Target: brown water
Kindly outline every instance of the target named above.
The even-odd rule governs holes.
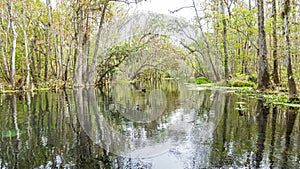
[[[220,88],[211,89],[184,84],[173,81],[151,84],[138,85],[122,84],[116,84],[103,92],[97,89],[79,89],[72,91],[54,93],[48,92],[11,94],[0,95],[0,129],[1,133],[0,142],[0,168],[175,168],[261,168],[300,168],[300,120],[297,109],[269,105],[253,96]]]

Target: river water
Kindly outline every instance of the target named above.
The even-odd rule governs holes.
[[[174,81],[165,81],[152,84],[135,84],[117,83],[103,91],[96,89],[78,89],[71,91],[2,94],[0,98],[0,168],[123,168],[148,168],[158,169],[170,168],[174,169],[191,168],[300,168],[300,120],[297,109],[281,106],[270,105],[255,96],[219,87],[208,88],[185,84]]]

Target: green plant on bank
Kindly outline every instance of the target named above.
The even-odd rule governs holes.
[[[289,101],[288,97],[287,95],[277,94],[265,94],[261,96],[266,100],[267,103],[277,104],[284,103],[288,103]]]
[[[267,94],[262,96],[264,97],[262,98],[265,98],[266,103],[277,105],[281,105],[291,107],[295,107],[300,108],[300,105],[298,101],[297,100],[293,101],[290,101],[289,97],[287,96],[289,95],[275,94]]]
[[[188,80],[188,83],[205,84],[211,83],[211,82],[208,78],[204,77],[199,77],[197,78],[192,80]]]
[[[52,79],[48,81],[50,82],[39,83],[38,86],[35,86],[32,84],[26,88],[27,87],[23,85],[19,87],[8,85],[6,85],[0,84],[0,94],[3,93],[9,93],[24,92],[41,91],[47,91],[51,90],[53,91],[57,91],[61,89],[72,89],[72,84],[71,82],[57,81],[53,81]]]
[[[256,84],[254,82],[248,81],[239,80],[235,80],[227,85],[229,85],[229,87],[251,87],[256,88]]]

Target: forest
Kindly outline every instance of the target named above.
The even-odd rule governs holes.
[[[299,0],[256,0],[215,0],[211,1],[197,0],[191,0],[190,3],[177,9],[170,9],[170,15],[166,15],[149,12],[132,11],[131,8],[141,2],[137,0],[48,0],[44,1],[36,0],[0,0],[0,40],[1,56],[0,65],[1,91],[22,90],[33,90],[69,88],[74,88],[88,86],[106,86],[116,79],[130,82],[160,80],[167,78],[179,78],[187,82],[212,82],[218,85],[241,87],[248,86],[253,87],[259,91],[267,92],[271,91],[288,93],[289,99],[298,99],[297,89],[299,85],[300,70],[299,65]],[[194,12],[194,18],[190,19],[175,17],[171,15],[187,8]]]
[[[122,168],[126,169],[195,168],[300,168],[300,108],[298,92],[300,88],[300,28],[300,0],[119,0],[0,0],[0,168]],[[170,4],[165,14],[144,9],[154,1],[174,3],[177,7]]]

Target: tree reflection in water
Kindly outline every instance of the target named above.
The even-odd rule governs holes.
[[[257,149],[255,155],[256,156],[255,163],[256,168],[264,167],[260,165],[262,161],[263,157],[263,152],[264,154],[266,135],[266,131],[268,120],[267,115],[268,117],[269,111],[269,107],[268,105],[264,105],[264,103],[260,98],[258,101],[256,114],[258,115],[257,118],[258,124],[258,128],[257,145]]]
[[[284,150],[282,154],[283,162],[282,166],[284,167],[282,168],[293,168],[294,166],[289,163],[289,159],[291,161],[293,161],[293,155],[296,155],[294,154],[293,153],[293,149],[295,145],[292,141],[293,141],[292,134],[297,116],[298,114],[297,109],[292,107],[288,107],[290,108],[287,108],[286,119],[286,124],[285,141],[285,146]]]
[[[0,168],[162,168],[166,167],[181,168],[239,167],[244,168],[300,168],[299,136],[300,122],[297,109],[271,105],[265,106],[264,102],[243,94],[226,91],[222,89],[212,90],[171,82],[164,82],[164,84],[140,85],[138,90],[128,84],[117,84],[110,89],[103,92],[97,89],[79,89],[72,91],[61,91],[57,93],[45,92],[1,95],[0,120],[1,135],[0,140]],[[152,106],[161,103],[148,101],[152,89],[163,91],[166,98],[166,105],[162,112],[156,117],[150,115],[159,111],[151,111]],[[244,112],[240,114],[237,103],[243,103],[245,107]],[[141,88],[145,88],[147,92],[141,92]],[[136,118],[142,119],[138,121],[131,121]],[[164,96],[158,93],[161,100]],[[138,115],[133,118],[129,118],[133,115]],[[135,109],[138,104],[140,109]]]

